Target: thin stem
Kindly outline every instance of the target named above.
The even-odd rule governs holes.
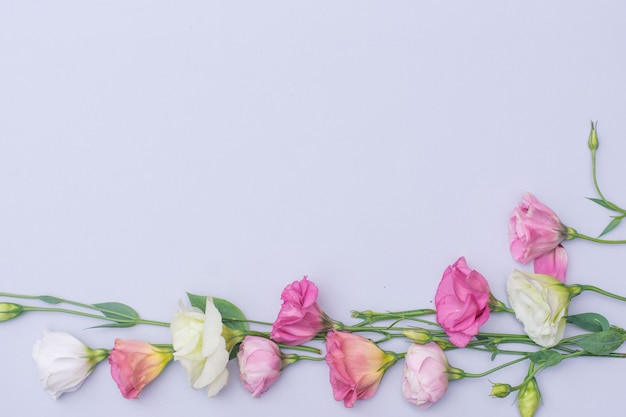
[[[616,294],[607,291],[595,286],[589,285],[578,285],[578,286],[581,290],[582,291],[588,290],[589,291],[595,292],[608,297],[618,300],[622,301],[626,301],[626,297],[620,296]]]
[[[23,299],[38,300],[51,304],[60,304],[62,303],[100,312],[105,316],[85,313],[74,310],[54,308],[49,308],[25,307],[24,311],[40,311],[59,312],[110,321],[120,323],[125,323],[142,324],[169,327],[170,323],[158,321],[142,319],[138,317],[128,315],[121,312],[97,307],[93,305],[78,302],[57,297],[47,296],[35,296],[19,294],[6,293],[0,292],[0,297],[6,297]],[[114,318],[115,316],[123,318],[121,319]]]
[[[572,239],[577,238],[590,241],[597,243],[608,244],[626,244],[626,240],[611,240],[595,238],[593,237],[576,232],[571,232],[567,233],[567,239]]]
[[[29,311],[44,312],[55,312],[80,316],[90,318],[105,320],[117,323],[126,324],[130,323],[133,324],[145,324],[165,327],[169,327],[170,323],[139,319],[128,319],[110,317],[104,316],[73,310],[60,308],[46,307],[23,306],[23,311],[25,312]]]
[[[495,372],[499,370],[514,364],[518,363],[527,359],[529,354],[525,354],[524,356],[497,366],[486,371],[481,373],[467,373],[463,371],[461,376],[471,378],[480,378]]]

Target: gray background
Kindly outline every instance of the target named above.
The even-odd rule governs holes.
[[[620,1],[482,1],[464,2],[132,1],[1,1],[0,8],[0,274],[3,292],[55,295],[86,302],[119,301],[135,307],[145,318],[167,321],[187,291],[230,299],[251,318],[272,321],[279,310],[281,288],[306,274],[320,287],[320,304],[331,317],[350,323],[351,309],[398,310],[430,306],[443,269],[462,255],[488,279],[495,295],[504,299],[504,281],[513,268],[531,269],[514,263],[508,251],[507,220],[524,191],[531,191],[579,231],[597,235],[607,223],[609,213],[583,198],[593,196],[587,140],[590,120],[600,120],[599,177],[607,198],[626,204],[623,184],[626,128],[626,6]],[[125,330],[86,330],[94,321],[58,315],[30,314],[2,325],[0,396],[5,410],[21,410],[18,414],[59,416],[243,414],[302,415],[518,415],[511,399],[489,399],[490,381],[518,384],[527,370],[521,365],[484,379],[453,382],[445,398],[427,412],[416,411],[400,394],[401,364],[388,371],[376,396],[347,411],[333,399],[325,363],[302,363],[287,369],[275,386],[260,399],[252,399],[238,382],[233,362],[231,383],[214,399],[189,388],[183,369],[176,363],[142,393],[140,401],[123,400],[109,376],[108,365],[100,365],[79,391],[53,402],[40,386],[29,350],[44,328],[69,331],[93,347],[111,347],[115,336],[167,343],[171,340],[167,329],[141,327]],[[602,402],[604,410],[619,409],[626,364],[614,359],[576,359],[544,372],[539,379],[545,402],[538,415],[590,416]],[[625,248],[566,242],[570,258],[569,281],[588,283],[626,294],[622,268]],[[575,301],[572,312],[599,311],[623,327],[626,305],[585,294]],[[477,373],[492,366],[486,355],[454,351],[452,365]],[[489,330],[521,331],[517,322],[498,317],[487,325]]]

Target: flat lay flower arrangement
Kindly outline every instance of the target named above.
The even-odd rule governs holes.
[[[191,387],[215,397],[229,381],[228,362],[238,361],[240,383],[254,397],[260,397],[278,381],[284,369],[303,360],[326,362],[333,398],[349,408],[375,394],[387,370],[395,365],[403,366],[402,379],[397,383],[405,399],[420,409],[427,409],[445,396],[449,384],[462,379],[489,377],[489,394],[496,398],[514,397],[521,417],[534,416],[541,402],[540,372],[575,357],[625,358],[626,354],[617,352],[626,339],[626,331],[612,324],[606,317],[593,312],[569,315],[567,310],[576,297],[587,291],[624,301],[623,297],[594,286],[570,283],[566,280],[568,261],[565,246],[569,240],[580,239],[602,244],[624,244],[626,240],[608,240],[605,236],[619,226],[626,214],[626,210],[605,198],[598,185],[596,174],[597,130],[592,122],[588,145],[591,152],[592,173],[596,196],[590,200],[611,211],[611,220],[597,237],[585,235],[562,223],[556,213],[530,193],[525,193],[513,211],[508,224],[510,251],[514,260],[524,265],[533,263],[533,272],[516,270],[495,285],[506,285],[508,304],[495,298],[486,279],[462,256],[445,269],[434,296],[435,307],[396,312],[352,311],[353,323],[348,324],[329,317],[318,303],[318,286],[306,277],[288,284],[281,293],[282,305],[275,320],[268,322],[248,319],[239,307],[227,300],[207,295],[187,294],[187,300],[179,302],[170,323],[143,319],[132,307],[116,302],[87,304],[48,295],[38,296],[0,293],[0,321],[12,320],[25,313],[51,312],[77,315],[106,322],[95,327],[124,328],[141,325],[170,327],[171,344],[162,344],[119,338],[106,347],[88,347],[73,335],[57,331],[44,331],[32,351],[42,386],[54,399],[78,389],[99,363],[108,363],[111,375],[124,398],[135,399],[171,362],[178,362],[187,373]],[[507,357],[505,362],[479,373],[470,373],[449,362],[445,352],[460,349],[481,351],[493,358]],[[494,314],[514,315],[521,325],[500,333],[485,332],[480,329]],[[518,364],[527,367],[526,377],[512,383],[496,382],[498,370]],[[398,339],[407,342],[405,351],[390,349],[387,342]],[[575,327],[575,336],[564,337],[566,326]]]

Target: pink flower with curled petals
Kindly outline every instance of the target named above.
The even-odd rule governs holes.
[[[545,254],[556,248],[561,242],[567,238],[568,231],[554,211],[542,203],[531,193],[525,193],[522,200],[514,210],[510,219],[508,228],[509,234],[510,250],[514,259],[521,263],[526,264],[540,256]]]
[[[142,389],[156,378],[173,358],[173,352],[169,349],[163,349],[141,341],[128,340],[117,338],[109,357],[109,362],[111,365],[111,374],[121,392],[123,397],[129,399],[137,399]]]
[[[490,315],[489,305],[490,295],[490,290],[487,282],[481,274],[467,266],[465,258],[461,257],[452,265],[445,270],[435,296],[436,314],[436,320],[442,326],[449,338],[450,342],[459,347],[465,347],[473,337],[478,333],[480,328],[488,319]]]
[[[556,278],[561,282],[565,282],[568,263],[567,253],[562,245],[558,245],[555,249],[545,254],[538,257],[534,260],[534,272],[540,274],[545,274],[550,275]]]
[[[288,345],[298,345],[306,342],[312,339],[319,333],[330,328],[329,320],[317,303],[318,287],[305,276],[302,280],[294,282],[285,287],[281,295],[283,302],[277,318],[273,324],[271,334],[271,338],[276,341]]]
[[[239,347],[239,351],[237,355],[240,371],[240,378],[243,385],[246,390],[251,393],[253,397],[259,397],[271,387],[279,378],[283,365],[282,355],[277,345],[272,341],[263,337],[253,336],[246,336]]]
[[[327,351],[325,359],[330,369],[330,380],[335,400],[343,400],[345,407],[352,408],[356,400],[371,398],[375,393],[386,370],[397,361],[396,355],[382,350],[370,340],[361,336],[352,333],[333,330],[326,335],[326,347]]]
[[[432,342],[424,345],[418,344],[412,344],[405,356],[405,363],[402,382],[402,390],[405,398],[419,408],[424,409],[428,408],[442,397],[447,390],[449,378],[448,373],[450,369],[447,359],[442,349],[436,343]]]

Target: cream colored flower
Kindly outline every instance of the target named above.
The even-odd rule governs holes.
[[[564,334],[568,309],[571,297],[571,292],[562,282],[549,275],[526,273],[515,271],[510,276],[507,283],[508,298],[518,320],[523,323],[526,334],[537,344],[544,347],[552,347],[559,343]]]
[[[108,351],[104,349],[91,349],[70,334],[63,332],[44,331],[43,337],[35,343],[32,353],[37,365],[39,378],[45,390],[55,399],[65,393],[74,391],[78,389],[97,364],[108,357]]]
[[[225,339],[222,335],[222,316],[213,303],[212,298],[207,297],[205,312],[195,307],[187,307],[180,304],[180,310],[176,311],[170,326],[172,334],[175,360],[179,361],[189,376],[190,385],[195,389],[207,388],[208,396],[214,396],[228,383],[228,371],[226,367],[229,360],[229,353],[226,349]]]

